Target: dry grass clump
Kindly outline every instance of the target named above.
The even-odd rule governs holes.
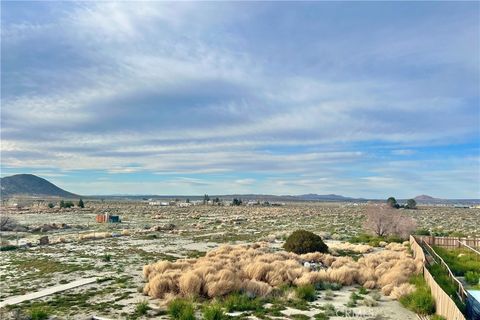
[[[362,254],[371,252],[373,251],[373,247],[369,245],[363,244],[354,244],[346,242],[340,242],[342,243],[337,243],[329,244],[329,249],[335,251],[341,250],[344,251],[351,251],[357,253],[362,253]]]
[[[91,233],[83,234],[79,236],[79,240],[84,241],[82,240],[87,240],[102,239],[112,237],[112,234],[108,232],[95,232]]]
[[[390,298],[391,297],[398,300],[399,299],[403,296],[410,294],[414,292],[416,287],[412,284],[406,283],[404,283],[397,287],[395,287],[393,288],[390,294]]]
[[[414,260],[405,250],[401,251],[384,250],[379,252],[366,254],[356,261],[350,257],[335,257],[329,254],[311,253],[300,255],[284,252],[274,252],[267,244],[260,244],[232,246],[228,245],[220,247],[197,259],[182,259],[175,262],[163,261],[144,266],[143,273],[144,277],[148,281],[143,290],[145,294],[157,298],[165,298],[167,294],[183,297],[203,296],[210,298],[224,296],[231,293],[240,291],[252,296],[265,296],[271,293],[274,288],[283,285],[292,285],[301,286],[323,282],[335,282],[344,285],[359,284],[369,289],[378,288],[385,294],[397,299],[404,294],[408,293],[411,287],[406,285],[410,276],[421,271],[422,262]],[[320,264],[326,268],[314,272],[309,268],[302,266],[306,261]],[[391,248],[397,249],[396,245]]]

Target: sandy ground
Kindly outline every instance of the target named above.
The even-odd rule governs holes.
[[[142,272],[143,265],[164,259],[174,260],[178,258],[198,256],[215,247],[225,243],[255,242],[263,239],[280,248],[284,236],[294,230],[303,228],[338,240],[361,232],[363,208],[345,204],[314,205],[310,204],[288,204],[284,207],[211,207],[205,206],[184,208],[166,207],[153,207],[140,203],[87,203],[87,209],[78,211],[74,209],[66,212],[16,213],[10,215],[23,225],[36,226],[47,223],[66,224],[72,227],[45,233],[15,232],[2,232],[2,240],[19,244],[31,242],[35,246],[41,236],[47,235],[54,244],[1,253],[0,274],[0,303],[10,298],[48,290],[75,281],[98,277],[106,281],[69,289],[65,291],[36,299],[35,303],[47,304],[66,295],[80,302],[74,306],[56,307],[54,313],[63,318],[82,319],[93,314],[114,319],[123,319],[132,313],[137,303],[147,298],[137,291],[144,283]],[[383,298],[379,306],[372,309],[386,315],[388,319],[414,319],[411,312],[404,309],[396,302]],[[122,230],[129,230],[130,235],[96,240],[78,241],[79,235],[94,232],[107,232],[121,234]],[[124,221],[120,224],[110,225],[95,223],[95,213],[118,213]],[[345,305],[350,290],[345,287],[331,303],[339,307]],[[148,231],[151,227],[174,224],[173,230]],[[17,306],[22,311],[27,311],[33,306],[23,302]],[[475,219],[480,217],[473,215],[465,218],[471,228]],[[440,218],[444,213],[433,213],[429,211],[425,214]],[[443,227],[450,223],[448,219],[443,219]],[[152,305],[159,304],[154,300],[150,300]],[[330,239],[326,243],[339,243]],[[66,243],[58,243],[63,238]]]

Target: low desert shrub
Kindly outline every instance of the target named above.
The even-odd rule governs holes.
[[[287,239],[284,245],[284,249],[289,252],[293,252],[297,254],[304,254],[312,252],[328,253],[328,247],[323,241],[320,236],[308,231],[304,230],[297,230],[292,233]]]
[[[317,313],[319,314],[315,314],[313,318],[316,320],[329,320],[330,317],[324,313]]]
[[[256,298],[251,298],[244,294],[235,293],[230,295],[226,297],[223,304],[227,311],[227,312],[242,311],[257,311],[262,309],[262,304],[260,300]]]
[[[325,300],[334,300],[332,299],[336,296],[335,295],[331,289],[327,289],[325,292],[324,297]]]
[[[478,285],[479,283],[480,277],[480,273],[479,273],[472,271],[467,271],[465,274],[465,280],[468,284],[473,285]]]
[[[421,275],[418,275],[411,278],[410,283],[415,285],[416,288],[415,291],[409,294],[402,296],[399,300],[402,305],[416,313],[421,314],[433,314],[435,311],[435,301],[432,296],[429,288],[427,284]]]
[[[18,249],[18,247],[14,245],[2,245],[4,246],[0,246],[0,251],[12,251]]]
[[[44,320],[48,319],[49,315],[48,311],[44,308],[43,308],[37,307],[39,308],[32,308],[29,312],[28,314],[30,319],[33,320]]]
[[[336,314],[336,310],[335,306],[331,303],[328,303],[324,305],[320,308],[324,310],[325,315],[330,316],[335,316]]]
[[[195,320],[194,307],[193,305],[190,301],[182,299],[174,299],[168,304],[167,311],[171,318],[175,320]]]
[[[222,320],[227,319],[227,317],[221,306],[221,305],[214,303],[205,306],[202,311],[202,315],[204,320]]]
[[[360,295],[364,295],[368,294],[369,291],[365,288],[364,287],[360,287],[358,293]]]
[[[316,293],[315,288],[313,285],[305,285],[295,288],[296,297],[302,300],[309,301],[314,301],[316,297]]]
[[[135,307],[135,315],[140,316],[147,314],[148,310],[150,310],[150,308],[148,303],[149,302],[145,300],[145,301],[138,302]]]
[[[298,320],[309,320],[310,318],[309,316],[302,314],[291,314],[290,317],[291,319]]]

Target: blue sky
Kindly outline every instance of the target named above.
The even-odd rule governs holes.
[[[447,198],[480,198],[480,2],[243,2],[145,2],[1,2],[1,51],[1,174],[35,173],[70,191],[82,194],[189,194],[264,193],[273,194],[334,193],[348,196],[382,198],[392,195],[402,198],[425,194]]]

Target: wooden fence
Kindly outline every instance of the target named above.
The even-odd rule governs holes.
[[[414,257],[419,259],[424,262],[423,272],[424,278],[430,288],[432,295],[436,302],[436,314],[440,315],[444,317],[448,320],[466,320],[466,319],[462,312],[458,308],[454,301],[449,297],[437,283],[426,267],[425,264],[427,263],[424,251],[417,241],[414,236],[410,236],[410,242],[411,248],[413,252]]]
[[[424,265],[423,272],[424,278],[429,286],[436,303],[436,314],[440,315],[444,317],[448,320],[464,320],[466,319],[462,312],[458,308],[455,303],[436,282],[433,277]]]
[[[474,248],[480,248],[480,238],[453,237],[446,237],[424,236],[417,236],[415,237],[423,241],[431,246],[436,246],[453,249],[454,248],[460,248],[464,244]]]

